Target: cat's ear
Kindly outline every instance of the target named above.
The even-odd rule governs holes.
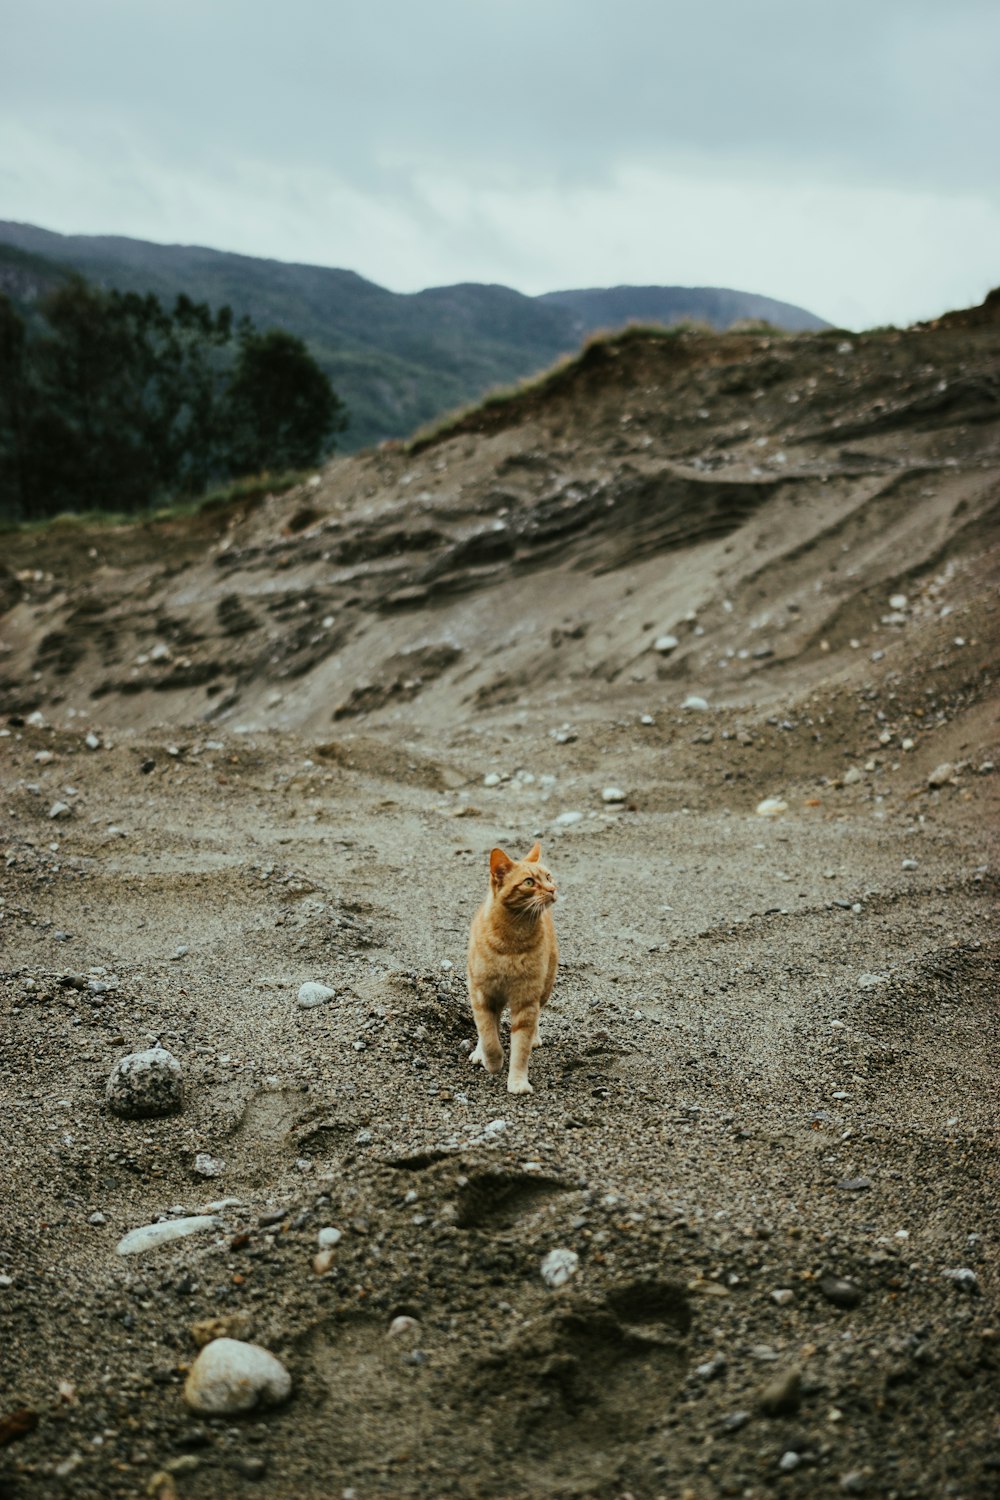
[[[514,861],[499,847],[494,847],[490,855],[490,865],[491,877],[494,883],[499,885],[513,865]]]
[[[525,862],[532,863],[537,862],[540,857],[540,843],[536,842],[525,858]]]

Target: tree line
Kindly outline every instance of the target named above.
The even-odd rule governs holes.
[[[167,497],[196,496],[211,485],[239,476],[311,466],[332,449],[335,435],[347,425],[344,407],[302,340],[279,328],[261,333],[248,318],[236,322],[228,306],[216,311],[181,294],[170,311],[155,296],[101,289],[76,276],[43,298],[24,318],[11,300],[0,293],[0,517],[34,519],[69,511],[101,510],[135,512]]]

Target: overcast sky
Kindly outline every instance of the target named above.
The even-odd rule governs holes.
[[[347,268],[400,292],[458,281],[501,282],[527,292],[628,283],[727,286],[790,300],[846,327],[904,323],[979,301],[1000,277],[1000,5],[993,0],[374,0],[0,0],[0,215],[64,232],[114,233]]]

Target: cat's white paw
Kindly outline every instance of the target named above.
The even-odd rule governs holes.
[[[483,1056],[481,1046],[477,1045],[469,1055],[468,1058],[469,1065],[473,1065],[480,1063],[485,1065]]]
[[[526,1077],[521,1079],[509,1077],[507,1085],[508,1092],[512,1094],[527,1094],[533,1092],[533,1087]]]

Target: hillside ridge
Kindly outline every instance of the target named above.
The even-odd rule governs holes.
[[[277,324],[304,338],[351,412],[351,425],[342,445],[352,451],[388,438],[403,437],[447,411],[482,397],[490,388],[529,376],[576,349],[587,333],[636,320],[649,321],[650,291],[660,293],[658,319],[693,318],[720,328],[737,319],[766,319],[783,328],[818,328],[826,325],[805,310],[755,295],[721,289],[643,288],[631,307],[625,287],[603,292],[558,292],[534,298],[498,284],[462,283],[410,293],[391,292],[353,271],[279,261],[183,244],[163,245],[122,236],[63,235],[26,224],[0,221],[0,243],[70,266],[101,285],[154,293],[169,303],[182,292],[215,308],[227,303],[262,329]]]

